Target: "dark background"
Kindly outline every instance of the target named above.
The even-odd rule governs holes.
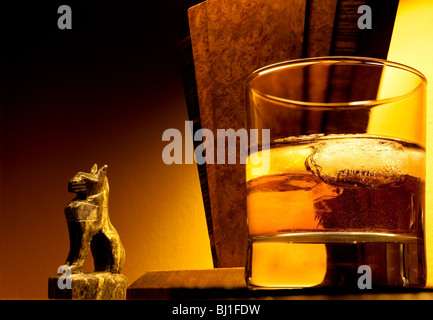
[[[186,0],[156,1],[45,1],[1,1],[0,8],[0,129],[0,298],[46,298],[48,277],[56,274],[58,266],[64,263],[70,245],[63,210],[74,195],[67,192],[67,182],[77,171],[89,171],[93,163],[107,164],[110,183],[110,215],[128,253],[124,272],[130,283],[149,269],[175,269],[185,267],[193,268],[211,266],[208,240],[197,244],[197,231],[205,241],[207,236],[196,165],[168,166],[161,161],[161,153],[165,144],[161,140],[162,132],[169,128],[183,128],[187,115],[175,48],[176,42],[188,35],[187,8],[199,2]],[[60,30],[57,25],[59,5],[69,5],[72,10],[72,30]]]

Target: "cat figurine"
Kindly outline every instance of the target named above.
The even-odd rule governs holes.
[[[70,250],[65,264],[70,268],[72,274],[82,273],[82,269],[90,247],[94,260],[95,272],[103,271],[101,272],[120,273],[125,260],[125,251],[120,239],[118,233],[110,221],[108,210],[109,187],[107,175],[107,164],[99,169],[96,163],[92,168],[90,173],[82,172],[77,173],[68,183],[68,191],[77,195],[68,205],[65,209],[65,213],[68,227],[70,242]]]

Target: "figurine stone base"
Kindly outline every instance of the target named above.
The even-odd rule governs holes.
[[[73,274],[69,276],[71,283],[71,289],[66,288],[62,289],[59,288],[58,281],[62,275],[53,276],[49,278],[48,295],[50,299],[70,299],[83,300],[87,299],[92,300],[122,300],[126,299],[127,286],[127,279],[124,275],[105,272],[93,272],[87,273]],[[61,279],[61,283],[65,283],[66,279]]]

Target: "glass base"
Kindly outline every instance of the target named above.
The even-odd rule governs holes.
[[[422,239],[407,235],[375,233],[298,233],[273,236],[251,238],[249,242],[245,277],[249,289],[279,289],[325,287],[344,287],[356,289],[371,289],[375,287],[424,287],[426,282],[425,251]]]

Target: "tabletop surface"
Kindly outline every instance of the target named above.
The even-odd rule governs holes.
[[[246,285],[244,277],[244,268],[215,268],[217,269],[164,271],[151,271],[146,273],[129,286],[127,293],[127,299],[246,299],[297,300],[433,300],[433,289],[388,288],[356,290],[323,288],[272,290],[249,290]]]

